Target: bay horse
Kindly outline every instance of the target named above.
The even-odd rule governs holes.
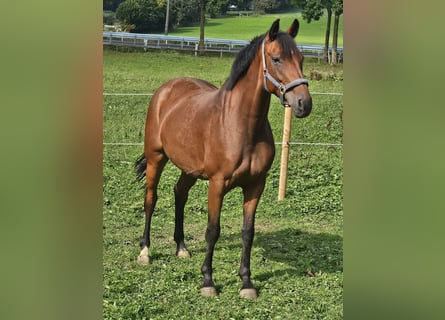
[[[236,57],[229,77],[219,90],[207,81],[191,78],[179,78],[171,80],[161,86],[152,97],[147,113],[143,154],[136,160],[135,169],[140,181],[146,178],[146,187],[144,206],[146,218],[145,228],[140,242],[141,250],[137,260],[141,264],[149,264],[150,225],[157,198],[157,188],[164,165],[170,160],[182,171],[174,188],[175,204],[175,222],[174,239],[177,245],[176,254],[180,258],[191,257],[184,241],[183,223],[184,219],[184,208],[190,188],[194,185],[198,178],[208,180],[208,221],[205,237],[207,248],[202,268],[203,282],[200,292],[204,296],[217,296],[217,291],[212,276],[212,262],[215,245],[220,235],[220,216],[223,199],[226,193],[236,187],[241,187],[243,194],[242,254],[239,275],[242,281],[241,298],[257,298],[257,293],[251,281],[250,261],[254,230],[255,212],[265,186],[266,175],[272,164],[275,153],[274,140],[269,122],[267,117],[272,93],[279,98],[282,105],[291,108],[294,115],[299,118],[308,117],[312,108],[312,99],[308,90],[308,81],[303,78],[302,68],[303,58],[294,41],[299,29],[299,23],[296,18],[286,32],[279,31],[279,18],[264,35],[255,37]]]

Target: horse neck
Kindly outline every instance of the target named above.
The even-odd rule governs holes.
[[[250,132],[255,133],[257,129],[263,128],[267,118],[270,105],[271,94],[265,91],[263,85],[263,73],[260,54],[259,56],[258,54],[250,66],[245,76],[241,78],[231,91],[228,92],[229,99],[227,99],[228,103],[225,109],[229,112],[231,116],[235,118],[237,122],[243,121],[242,125],[247,128]]]

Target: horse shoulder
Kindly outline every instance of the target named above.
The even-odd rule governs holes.
[[[275,154],[275,147],[274,140],[270,126],[271,125],[267,122],[264,130],[257,140],[253,147],[252,151],[251,160],[251,174],[254,175],[267,172],[270,168],[272,164]]]

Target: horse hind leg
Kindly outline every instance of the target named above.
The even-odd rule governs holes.
[[[197,178],[186,174],[187,173],[182,172],[180,177],[174,188],[175,200],[175,224],[174,239],[177,245],[176,255],[180,258],[190,258],[190,253],[185,246],[183,225],[184,221],[184,209],[186,202],[188,198],[188,194],[190,189],[196,182]]]
[[[145,174],[146,178],[146,191],[144,204],[145,216],[145,227],[140,242],[141,251],[137,259],[138,264],[146,265],[151,262],[149,257],[150,239],[150,230],[151,220],[157,200],[157,188],[162,171],[168,159],[163,153],[156,153],[147,158],[146,159],[146,170]]]

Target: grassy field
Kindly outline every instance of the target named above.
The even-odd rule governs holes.
[[[240,17],[231,15],[225,17],[214,19],[210,19],[206,21],[205,30],[205,36],[212,38],[225,38],[245,40],[250,40],[254,37],[267,31],[275,19],[280,19],[281,29],[285,30],[292,22],[297,17],[300,23],[300,31],[297,37],[297,43],[306,44],[311,44],[324,45],[324,41],[327,17],[325,13],[319,20],[308,23],[302,19],[300,12],[292,12],[290,13],[284,13],[263,15],[257,16],[253,15]],[[178,35],[199,37],[199,25],[189,27],[184,27],[178,28],[170,32],[171,35]],[[343,46],[343,14],[340,18],[338,45]],[[331,46],[332,44],[332,39],[333,23],[331,26]]]
[[[186,208],[185,224],[186,240],[193,257],[187,260],[177,260],[173,238],[174,218],[173,187],[179,175],[179,170],[169,163],[164,171],[159,188],[159,199],[152,225],[152,264],[144,267],[137,265],[135,259],[139,252],[139,240],[144,226],[143,192],[134,181],[133,164],[143,148],[139,145],[111,145],[106,143],[142,143],[145,116],[150,96],[104,96],[103,107],[104,138],[103,169],[103,319],[343,319],[343,267],[342,148],[330,146],[291,146],[288,187],[285,201],[277,201],[280,149],[277,145],[277,156],[268,176],[268,182],[257,212],[256,235],[252,252],[252,279],[259,292],[259,297],[254,301],[240,299],[238,293],[241,283],[237,275],[241,251],[242,196],[240,190],[234,190],[225,197],[221,219],[221,237],[216,246],[214,261],[214,278],[220,295],[215,298],[204,298],[200,296],[201,275],[200,270],[205,251],[204,235],[207,219],[207,183],[201,180],[192,188]],[[179,76],[190,76],[202,78],[220,86],[229,74],[233,56],[197,58],[188,53],[150,51],[146,52],[123,52],[105,49],[103,64],[104,93],[152,93],[166,80]],[[342,143],[342,96],[313,95],[313,113],[307,119],[293,119],[292,141]],[[314,70],[323,75],[321,81],[311,81],[310,90],[314,92],[342,92],[342,66],[328,66],[306,58],[305,73],[308,78]],[[283,109],[273,96],[269,118],[277,141],[281,140]]]

